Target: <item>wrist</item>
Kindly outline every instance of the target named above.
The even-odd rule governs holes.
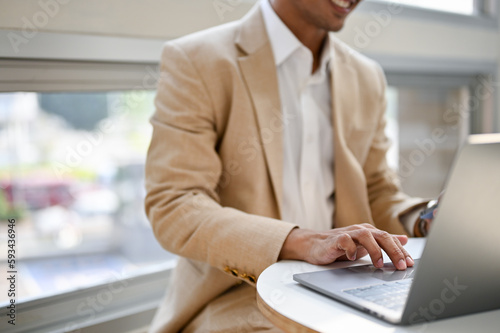
[[[429,229],[430,223],[433,219],[436,208],[437,209],[439,202],[438,200],[431,200],[421,212],[419,217],[416,222],[414,226],[414,235],[417,237],[423,237],[427,236]]]
[[[427,235],[425,235],[423,226],[424,220],[423,220],[419,217],[415,223],[413,232],[415,237],[424,237]]]
[[[305,254],[308,253],[308,249],[310,241],[312,235],[312,231],[298,228],[294,228],[289,234],[284,243],[281,250],[279,255],[278,260],[304,260],[306,256]]]

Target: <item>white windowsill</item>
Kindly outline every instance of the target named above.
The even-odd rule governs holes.
[[[138,330],[147,326],[165,293],[172,269],[176,263],[175,259],[160,266],[153,268],[148,271],[120,280],[111,281],[91,287],[42,298],[16,303],[16,326],[8,324],[6,304],[2,304],[0,310],[0,331],[7,331],[12,333],[25,332],[65,332],[77,330],[84,333],[86,328],[105,325],[107,331],[124,331],[122,319],[127,320],[126,331]],[[134,317],[132,328],[129,322],[130,316]]]

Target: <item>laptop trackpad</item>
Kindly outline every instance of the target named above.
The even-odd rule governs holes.
[[[417,266],[419,261],[417,258],[413,267],[409,267],[403,271],[396,270],[392,263],[385,263],[382,268],[377,268],[372,265],[365,265],[347,268],[343,268],[343,270],[355,273],[361,273],[385,281],[393,281],[405,279],[412,278],[414,277],[415,269]]]

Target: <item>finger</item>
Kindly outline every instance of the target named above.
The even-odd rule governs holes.
[[[345,233],[341,235],[339,235],[337,242],[337,248],[342,251],[344,251],[347,258],[352,261],[352,260],[356,260],[357,254],[357,246],[349,234]]]
[[[402,245],[406,245],[408,241],[408,237],[405,235],[393,235],[393,237],[396,237]]]
[[[357,254],[356,259],[359,259],[367,255],[368,255],[368,251],[363,247],[364,246],[358,245],[357,250]]]
[[[345,227],[348,230],[354,230],[367,229],[371,229],[378,230],[376,227],[371,224],[367,223],[363,223],[361,224],[356,224]]]
[[[365,248],[369,255],[375,267],[381,268],[383,265],[382,249],[381,248],[375,239],[372,234],[375,230],[370,230],[367,228],[356,230],[350,234],[354,241]]]
[[[374,236],[377,242],[380,246],[387,254],[393,263],[395,267],[399,270],[403,270],[407,268],[406,257],[401,249],[403,248],[399,240],[388,233],[384,231],[379,230],[379,231],[373,233]]]
[[[367,255],[368,253],[366,249],[362,246],[361,245],[357,245],[356,260],[361,258]],[[346,257],[348,256],[344,254],[336,259],[338,261],[343,261],[350,260]]]
[[[394,238],[396,243],[400,249],[403,253],[405,257],[406,263],[408,267],[412,267],[414,265],[414,261],[410,254],[408,252],[404,247],[403,245],[407,243],[408,238],[405,236],[404,235],[404,239],[406,239],[406,242],[403,244],[400,239],[399,235],[393,235],[393,239]]]

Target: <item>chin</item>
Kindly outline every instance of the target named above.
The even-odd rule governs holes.
[[[329,29],[327,30],[330,32],[339,32],[344,27],[343,23],[342,25],[336,26]]]
[[[329,24],[327,28],[325,29],[328,30],[330,32],[339,32],[344,26],[344,21],[333,24]]]

